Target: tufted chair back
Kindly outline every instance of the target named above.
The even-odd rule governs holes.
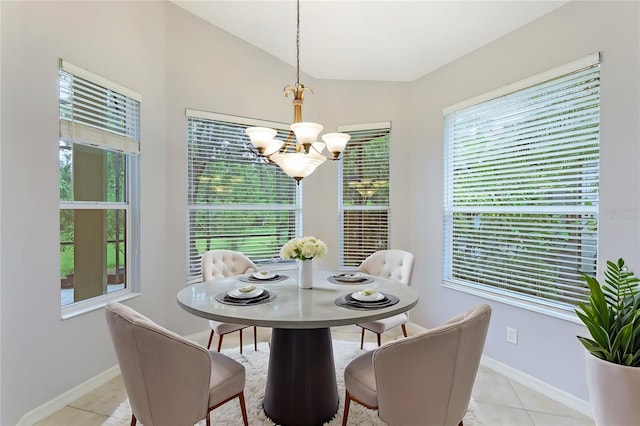
[[[365,259],[358,268],[359,271],[367,274],[397,280],[407,285],[411,284],[414,262],[414,255],[404,250],[382,250],[374,253]]]
[[[210,250],[202,254],[202,281],[208,281],[219,278],[244,274],[250,272],[257,272],[256,265],[246,256],[240,252],[229,250]]]

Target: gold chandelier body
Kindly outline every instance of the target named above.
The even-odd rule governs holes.
[[[246,132],[259,155],[278,165],[288,175],[296,180],[298,184],[305,177],[313,173],[318,166],[328,159],[333,160],[338,160],[351,136],[344,133],[329,133],[322,136],[323,142],[316,141],[318,136],[324,127],[320,124],[302,121],[302,110],[304,99],[304,92],[310,89],[299,82],[299,41],[300,25],[299,12],[300,4],[299,0],[297,0],[297,34],[296,38],[297,58],[297,80],[295,84],[286,86],[284,90],[285,96],[293,94],[293,122],[290,126],[291,130],[286,141],[282,142],[274,138],[278,132],[273,129],[262,127],[247,127]],[[331,156],[326,156],[322,153],[326,146]]]

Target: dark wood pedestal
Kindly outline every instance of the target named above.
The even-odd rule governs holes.
[[[329,328],[311,329],[276,329],[272,329],[268,374],[265,392],[264,407],[265,414],[276,424],[286,426],[309,426],[320,425],[332,419],[337,412],[339,404],[333,355],[331,334]]]

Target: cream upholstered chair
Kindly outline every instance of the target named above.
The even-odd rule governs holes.
[[[374,253],[365,259],[358,268],[358,271],[371,275],[396,280],[410,286],[413,272],[414,260],[414,254],[403,250],[382,250]],[[376,333],[378,346],[381,346],[381,334],[388,330],[401,325],[404,337],[408,337],[405,325],[408,321],[408,317],[406,313],[401,313],[388,318],[365,323],[356,324],[362,328],[361,337],[361,349],[363,348],[365,329]]]
[[[420,334],[392,342],[358,357],[349,363],[344,372],[346,395],[342,426],[346,425],[350,403],[352,399],[370,409],[378,409],[378,416],[388,425],[462,426],[462,420],[467,410],[473,386],[483,349],[491,315],[491,307],[483,303],[452,319],[442,326],[428,330]]]
[[[244,274],[257,271],[256,265],[246,256],[240,252],[229,250],[212,250],[204,252],[201,260],[202,272],[202,281],[210,281],[219,278]],[[232,332],[239,331],[240,335],[240,353],[242,353],[243,343],[243,339],[242,330],[250,326],[237,324],[221,322],[209,320],[211,331],[207,347],[210,349],[215,332],[219,335],[217,351],[220,352],[224,335]],[[254,325],[254,348],[257,352],[257,329]]]
[[[248,422],[243,391],[245,384],[245,369],[243,365],[220,353],[208,350],[158,325],[148,318],[121,303],[111,303],[106,306],[106,318],[132,411],[131,425],[135,426],[138,420],[146,426],[191,426],[206,417],[206,426],[210,425],[210,411],[235,398],[239,398],[240,405],[245,426]]]

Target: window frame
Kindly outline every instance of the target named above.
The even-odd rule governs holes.
[[[233,126],[258,127],[269,127],[288,134],[290,130],[289,124],[258,119],[204,111],[186,108],[185,113],[187,126],[186,133],[187,183],[186,226],[186,251],[185,255],[186,273],[186,283],[191,284],[201,281],[201,270],[192,262],[191,249],[190,213],[195,210],[222,211],[262,211],[267,212],[276,210],[291,211],[294,217],[294,223],[292,236],[302,237],[303,217],[303,181],[299,184],[282,172],[276,164],[269,164],[264,160],[264,167],[274,167],[291,183],[295,197],[295,204],[217,204],[213,203],[207,204],[191,204],[189,197],[189,189],[190,169],[189,160],[190,140],[188,122],[192,119],[222,123],[226,123]],[[276,258],[279,254],[279,247],[278,252],[274,252],[271,260],[261,260],[251,259],[259,267],[267,264],[271,270],[290,269],[295,261]],[[249,136],[243,135],[248,145],[251,146]],[[244,253],[247,257],[252,258],[251,253]]]
[[[451,278],[452,223],[448,224],[447,219],[453,215],[453,208],[452,193],[449,193],[449,185],[453,185],[448,153],[450,149],[448,146],[449,140],[453,138],[448,122],[450,116],[455,112],[462,111],[467,108],[488,103],[497,99],[569,74],[577,73],[581,70],[599,66],[599,53],[595,53],[520,81],[445,108],[443,109],[444,125],[443,133],[444,147],[443,220],[443,259],[442,286],[522,308],[569,321],[579,323],[578,319],[573,310],[565,303],[552,303],[550,297],[543,300],[536,300],[532,297],[527,297],[479,283],[465,282]],[[580,199],[584,205],[579,211],[586,215],[592,214],[599,224],[599,201],[596,199],[596,205],[588,208],[588,203],[594,201],[583,195]],[[596,224],[595,237],[595,259],[597,259],[597,243],[599,236],[599,226]],[[469,207],[473,211],[484,211],[482,207],[477,208]],[[506,212],[509,207],[499,209]],[[601,144],[598,137],[598,149]],[[592,273],[596,273],[594,265]]]
[[[386,131],[386,135],[388,139],[387,153],[386,154],[388,159],[387,166],[388,173],[386,177],[388,190],[388,196],[385,204],[367,205],[358,206],[356,205],[345,205],[344,181],[345,177],[344,166],[345,159],[344,155],[339,161],[338,176],[338,271],[352,271],[357,270],[358,265],[346,265],[345,240],[345,213],[350,211],[373,212],[377,212],[386,214],[386,240],[384,245],[372,248],[368,246],[366,251],[369,255],[378,250],[388,249],[390,246],[390,226],[391,204],[392,191],[391,190],[391,148],[392,128],[390,120],[383,122],[379,122],[339,126],[337,131],[341,132],[356,135],[361,132],[365,132]],[[351,141],[347,145],[345,152],[349,152]],[[368,256],[363,255],[362,261]]]
[[[64,140],[72,145],[87,145],[103,151],[118,152],[125,155],[126,171],[125,175],[126,199],[122,202],[96,201],[71,201],[59,199],[59,212],[66,210],[124,210],[126,223],[125,260],[125,287],[90,298],[63,306],[61,300],[61,316],[63,320],[104,307],[107,303],[129,299],[140,294],[140,172],[139,162],[140,120],[139,110],[142,99],[141,95],[129,89],[61,59],[59,70],[66,73],[117,93],[138,102],[138,112],[136,117],[135,128],[137,144],[133,145],[126,142],[124,137],[115,136],[118,145],[112,145],[99,138],[92,140],[90,136],[97,136],[92,132],[76,135],[79,140],[74,140],[74,120],[60,117],[60,130],[59,141]],[[58,80],[59,86],[61,76]]]

